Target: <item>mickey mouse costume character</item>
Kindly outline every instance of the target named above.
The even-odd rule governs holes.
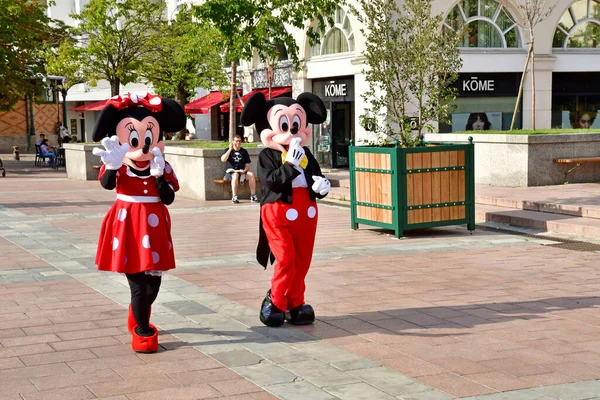
[[[179,187],[178,181],[172,168],[164,159],[163,131],[175,132],[184,128],[186,121],[183,109],[177,102],[156,95],[143,93],[114,97],[108,100],[97,121],[93,134],[94,142],[100,140],[105,149],[93,148],[93,154],[101,157],[103,163],[99,175],[100,184],[107,190],[116,189],[116,201],[103,219],[95,262],[99,270],[125,273],[132,293],[127,326],[132,336],[132,349],[137,352],[151,353],[158,351],[158,333],[156,327],[149,323],[151,306],[158,294],[163,272],[175,268],[175,262],[171,234],[171,222],[166,205],[171,204]]]
[[[315,318],[313,307],[304,302],[305,278],[311,263],[317,225],[318,211],[315,199],[325,197],[330,189],[330,183],[322,174],[318,163],[307,147],[302,147],[311,137],[310,123],[322,123],[326,117],[326,109],[321,99],[312,93],[301,93],[296,100],[289,98],[278,98],[267,101],[264,95],[259,92],[249,98],[241,114],[241,121],[244,126],[255,125],[266,148],[260,152],[257,172],[259,177],[261,206],[259,243],[257,249],[257,261],[266,269],[269,259],[276,260],[271,287],[261,305],[260,319],[266,326],[279,327],[287,320],[291,324],[303,325],[313,323]]]

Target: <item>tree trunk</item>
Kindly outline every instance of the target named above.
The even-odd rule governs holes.
[[[535,107],[536,107],[536,103],[535,80],[535,58],[533,50],[534,46],[534,40],[532,35],[531,46],[532,50],[531,55],[531,73],[532,95],[532,129],[535,130],[536,128],[535,118],[536,114]]]
[[[231,142],[236,134],[236,105],[237,81],[237,66],[235,61],[231,63],[231,73],[230,110],[229,133],[229,141]]]
[[[185,88],[181,87],[179,87],[175,95],[175,99],[184,109],[184,107],[186,103],[186,92]],[[175,139],[178,140],[184,140],[185,138],[185,129],[175,133]]]
[[[511,123],[510,130],[512,133],[516,119],[518,109],[521,99],[523,91],[524,81],[526,75],[529,62],[532,55],[533,47],[531,43],[528,51],[524,68],[522,76],[519,87],[517,100],[515,106]]]
[[[110,81],[111,89],[111,97],[114,96],[119,95],[120,93],[120,79],[118,78],[113,78],[115,79]]]
[[[270,62],[268,62],[267,65],[267,73],[268,93],[268,99],[266,100],[271,100],[272,96],[272,87],[273,75],[274,73],[273,68]]]

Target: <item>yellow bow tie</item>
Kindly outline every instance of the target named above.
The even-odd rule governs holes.
[[[308,159],[306,155],[305,154],[300,163],[300,167],[303,169],[305,169],[308,164]],[[282,164],[285,164],[286,161],[285,161],[287,153],[285,150],[283,153],[282,151]]]

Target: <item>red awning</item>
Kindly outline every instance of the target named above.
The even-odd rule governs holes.
[[[108,99],[91,103],[82,105],[71,109],[71,110],[76,111],[101,111],[105,106]]]
[[[229,99],[229,93],[214,91],[204,96],[189,103],[184,106],[185,113],[192,114],[207,114],[210,112],[210,108]]]
[[[275,87],[271,89],[271,98],[277,97],[291,93],[292,89],[291,87]],[[269,88],[262,88],[260,89],[255,89],[241,97],[241,98],[244,103],[254,94],[258,92],[262,92],[268,100],[268,96]],[[228,102],[220,106],[221,112],[229,113],[230,103]],[[239,98],[236,98],[236,112],[241,112],[243,109],[242,103],[241,103]]]

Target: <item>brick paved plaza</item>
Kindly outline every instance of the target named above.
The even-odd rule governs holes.
[[[129,290],[124,276],[95,271],[94,256],[101,219],[114,200],[114,193],[103,190],[98,183],[67,180],[63,170],[33,169],[30,162],[17,163],[4,159],[8,176],[0,179],[0,399],[277,399],[475,399],[600,399],[600,282],[597,271],[598,254],[550,247],[550,240],[478,229],[471,235],[464,226],[413,232],[400,241],[385,231],[365,227],[352,232],[347,208],[322,202],[315,255],[307,283],[307,299],[314,307],[318,318],[313,326],[266,328],[258,319],[259,305],[269,285],[272,269],[265,271],[254,261],[259,206],[246,201],[236,206],[227,201],[201,202],[179,197],[170,208],[178,268],[166,276],[151,319],[159,327],[161,348],[157,354],[138,355],[131,350],[126,325]]]

